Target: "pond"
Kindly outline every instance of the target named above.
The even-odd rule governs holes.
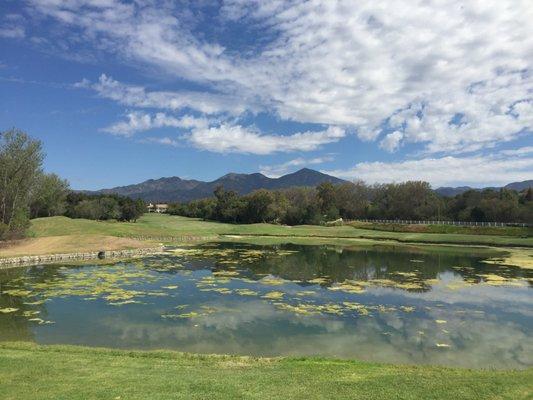
[[[450,365],[468,367],[522,368],[533,365],[533,271],[484,263],[480,256],[448,249],[421,250],[417,248],[308,246],[300,245],[257,246],[242,244],[212,244],[191,248],[176,248],[159,255],[111,264],[74,266],[60,265],[31,267],[0,271],[0,340],[24,340],[47,344],[68,344],[141,349],[170,349],[198,353],[217,353],[262,356],[300,356],[315,355],[399,363]]]

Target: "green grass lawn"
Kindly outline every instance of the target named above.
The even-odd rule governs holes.
[[[528,237],[533,235],[533,228],[529,227],[524,227],[506,226],[502,227],[488,226],[465,226],[445,225],[431,224],[425,225],[409,224],[387,223],[363,222],[356,221],[348,223],[353,227],[363,229],[367,229],[383,231],[422,233],[434,233],[457,234],[482,235],[510,236],[521,237]]]
[[[292,227],[269,224],[228,224],[175,216],[155,214],[145,214],[137,223],[102,222],[62,217],[41,218],[33,220],[30,233],[35,237],[81,234],[98,234],[116,236],[136,237],[141,236],[158,238],[188,236],[203,237],[212,239],[222,234],[237,235],[295,237],[338,238],[357,238],[377,240],[391,240],[410,243],[458,244],[463,245],[516,246],[533,247],[533,237],[520,237],[501,235],[488,235],[456,233],[398,232],[363,229],[347,225],[330,227],[305,225]]]
[[[0,344],[0,398],[4,400],[37,400],[115,399],[119,400],[182,399],[409,399],[466,399],[507,399],[511,400],[529,399],[532,395],[533,369],[518,371],[467,370],[425,366],[421,367],[326,359],[300,358],[263,359],[226,356],[201,356],[166,351],[146,352],[95,349],[69,346],[42,346],[18,343]]]

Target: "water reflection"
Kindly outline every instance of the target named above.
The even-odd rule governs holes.
[[[343,248],[323,246],[254,246],[223,244],[187,249],[175,249],[166,254],[113,265],[76,267],[56,266],[24,268],[0,273],[0,340],[31,340],[43,343],[65,343],[128,348],[172,348],[190,352],[265,355],[321,355],[389,362],[426,363],[475,367],[522,368],[533,364],[532,275],[530,271],[482,263],[480,257],[448,251],[415,252],[397,248]]]

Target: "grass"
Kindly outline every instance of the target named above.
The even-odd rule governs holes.
[[[533,235],[533,228],[529,227],[512,227],[508,226],[502,227],[480,226],[464,226],[444,225],[430,224],[426,225],[414,224],[385,223],[365,222],[356,221],[348,223],[353,227],[361,229],[368,229],[382,231],[424,233],[466,234],[473,235],[490,235],[503,236],[528,237]]]
[[[16,257],[30,255],[40,255],[64,253],[68,253],[89,252],[105,250],[116,250],[131,249],[149,247],[152,242],[141,241],[133,239],[110,236],[89,234],[84,235],[78,234],[71,235],[31,238],[4,244],[0,249],[0,257]]]
[[[364,229],[350,225],[329,227],[304,225],[293,227],[269,224],[228,224],[175,216],[155,214],[146,214],[135,223],[108,221],[96,221],[63,217],[40,218],[32,220],[29,239],[5,244],[0,247],[0,257],[13,257],[17,256],[104,250],[113,250],[144,247],[150,247],[157,243],[179,244],[215,241],[240,241],[267,244],[290,242],[305,244],[331,244],[347,246],[395,246],[417,251],[423,247],[424,251],[439,250],[475,252],[488,257],[495,258],[496,262],[527,268],[533,268],[533,236],[523,237],[500,235],[454,233],[398,232]],[[429,243],[433,246],[421,246]]]
[[[148,352],[98,349],[70,346],[40,346],[22,343],[0,344],[0,396],[3,400],[92,399],[142,400],[159,399],[356,399],[469,399],[529,399],[532,395],[533,369],[513,371],[470,370],[428,366],[398,366],[357,361],[308,358],[288,358],[268,359],[226,356],[193,355],[167,351]]]
[[[396,232],[363,229],[347,225],[330,227],[305,225],[292,227],[269,224],[226,224],[176,216],[153,214],[146,214],[136,223],[101,222],[79,219],[71,219],[63,217],[40,218],[32,221],[31,234],[36,237],[79,234],[96,234],[127,237],[151,237],[157,239],[173,237],[177,238],[189,236],[207,240],[216,238],[221,235],[299,237],[320,238],[349,238],[356,239],[389,240],[406,243],[456,244],[463,245],[514,246],[533,247],[533,237],[519,237],[500,235],[482,235],[458,233]]]

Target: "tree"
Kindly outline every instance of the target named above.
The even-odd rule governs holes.
[[[397,184],[378,185],[374,187],[374,192],[373,217],[392,219],[407,219],[414,220],[439,218],[439,211],[442,207],[442,202],[431,188],[428,182],[414,181],[409,181]]]
[[[480,207],[476,206],[471,209],[470,214],[471,220],[477,222],[481,222],[485,220],[485,215],[484,211]]]
[[[42,217],[47,217],[64,214],[66,210],[66,202],[67,196],[70,190],[68,182],[55,174],[40,174],[36,180],[35,186],[32,192],[32,199],[30,207],[30,212],[31,218]]]
[[[274,194],[270,191],[262,189],[254,192],[247,196],[246,195],[245,202],[246,204],[242,218],[243,222],[249,223],[266,222],[271,222],[275,219],[274,210],[272,207],[275,199]]]
[[[129,198],[123,198],[119,200],[120,212],[120,221],[131,221],[136,222],[139,217],[143,215],[146,209],[146,205],[141,199],[133,200]]]
[[[288,202],[288,207],[282,222],[289,225],[308,224],[318,224],[322,221],[321,212],[317,198],[316,190],[314,188],[296,187],[285,190],[284,193]]]
[[[104,220],[119,219],[121,216],[121,212],[118,201],[112,197],[102,197],[96,201],[99,212],[99,217],[96,219]]]
[[[73,207],[72,218],[82,218],[96,220],[100,219],[101,215],[101,211],[98,202],[95,200],[86,199],[82,200]]]
[[[238,195],[235,191],[228,191],[224,190],[223,186],[219,186],[215,189],[214,194],[216,198],[216,204],[214,212],[215,219],[220,221],[227,222],[237,222],[240,214],[245,205],[242,199]]]
[[[41,167],[44,156],[40,141],[32,139],[25,133],[19,130],[12,129],[0,133],[0,222],[7,226],[4,236],[21,236],[29,225],[29,206],[31,189],[41,171]]]
[[[320,203],[320,208],[322,213],[325,214],[332,209],[335,205],[336,193],[334,185],[330,182],[323,182],[317,186],[316,190],[318,199]]]
[[[337,191],[335,186],[330,182],[323,182],[316,187],[317,197],[319,204],[320,210],[322,214],[323,219],[328,220],[335,220],[339,218],[339,210],[337,204]]]
[[[366,185],[363,181],[357,181],[353,183],[347,183],[336,186],[336,194],[335,192],[336,205],[339,211],[340,216],[347,219],[363,218],[366,217],[370,206],[371,188]]]

